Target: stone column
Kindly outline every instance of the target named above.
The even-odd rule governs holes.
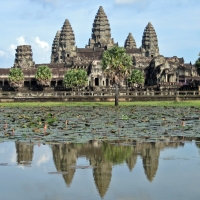
[[[102,85],[102,77],[100,76],[98,77],[99,81],[99,87],[103,86]]]
[[[168,76],[169,75],[165,74],[165,82],[169,82],[167,80]]]

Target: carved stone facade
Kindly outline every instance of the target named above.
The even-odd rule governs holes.
[[[114,41],[111,37],[111,31],[109,22],[107,17],[104,11],[102,6],[101,5],[95,17],[92,30],[92,38],[89,39],[89,44],[85,47],[88,48],[92,48],[96,47],[103,48],[108,48],[113,46],[114,45]]]
[[[17,46],[16,52],[15,56],[14,67],[19,68],[27,68],[34,67],[35,63],[33,61],[32,54],[33,56],[31,46],[27,45],[20,45],[22,46]]]
[[[142,50],[145,54],[142,56],[150,57],[154,57],[159,55],[158,41],[156,33],[154,28],[152,24],[149,22],[144,31],[142,41],[142,48],[143,48]]]
[[[68,19],[66,19],[63,25],[61,32],[59,31],[57,32],[53,42],[52,48],[51,63],[65,63],[66,59],[69,58],[76,56],[76,55],[75,36],[70,23]]]
[[[134,38],[133,37],[132,33],[129,33],[129,34],[125,42],[124,47],[126,49],[135,49],[136,47],[136,43]]]
[[[56,87],[62,88],[62,80],[67,69],[74,68],[80,68],[86,70],[88,74],[88,86],[97,89],[103,89],[112,86],[112,80],[111,80],[103,74],[101,63],[103,53],[106,49],[118,44],[111,38],[111,28],[107,17],[102,6],[100,6],[94,20],[91,37],[88,44],[85,48],[77,48],[75,44],[75,37],[70,21],[66,19],[61,30],[57,32],[52,45],[51,62],[46,64],[52,69],[53,77],[51,87],[58,88]],[[133,61],[132,69],[140,69],[144,74],[146,87],[151,86],[165,85],[162,87],[171,88],[166,85],[177,85],[173,88],[179,88],[180,84],[187,84],[195,81],[195,83],[199,82],[200,78],[195,68],[191,63],[188,64],[184,63],[184,58],[178,58],[175,56],[170,58],[160,55],[159,50],[157,35],[152,24],[149,22],[144,30],[141,47],[137,48],[135,40],[131,32],[126,39],[124,45],[127,53],[132,57]],[[35,83],[34,77],[36,69],[40,64],[33,63],[31,46],[25,45],[17,46],[15,58],[14,67],[21,67],[25,75],[25,79],[26,83],[24,85],[29,87],[29,90]],[[7,84],[9,69],[4,69],[0,68],[0,87],[4,88]],[[127,87],[127,81],[125,80],[121,82],[121,87]]]

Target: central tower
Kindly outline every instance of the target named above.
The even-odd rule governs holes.
[[[106,48],[110,47],[114,45],[114,41],[111,37],[111,31],[109,22],[107,17],[104,11],[102,6],[100,6],[98,11],[95,17],[92,30],[92,36],[89,40],[89,44],[85,46],[87,47],[85,48],[94,48],[92,47]]]

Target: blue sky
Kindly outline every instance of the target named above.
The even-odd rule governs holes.
[[[123,46],[128,33],[131,32],[136,40],[137,47],[141,47],[141,42],[144,29],[149,22],[152,23],[157,33],[160,51],[160,54],[169,57],[174,56],[183,57],[187,63],[190,62],[194,63],[197,58],[200,51],[200,19],[199,14],[200,4],[200,0],[0,0],[0,37],[0,68],[8,68],[14,65],[15,51],[17,45],[27,44],[32,46],[33,54],[33,60],[37,63],[50,63],[51,47],[56,32],[61,29],[65,19],[69,19],[75,34],[76,42],[76,46],[84,48],[91,36],[92,25],[96,14],[100,5],[102,5],[108,17],[110,23],[112,36],[119,45]]]

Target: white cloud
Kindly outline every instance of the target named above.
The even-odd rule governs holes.
[[[0,50],[0,57],[2,57],[6,55],[6,53],[5,52]]]
[[[11,54],[15,54],[17,46],[13,44],[12,43],[9,47],[9,52],[10,50]]]
[[[12,163],[16,163],[16,155],[17,157],[15,149],[12,154],[10,162]]]
[[[134,3],[140,1],[138,0],[115,0],[115,3],[118,4],[129,4]]]
[[[21,37],[16,38],[17,42],[17,45],[13,44],[12,43],[9,47],[9,51],[10,51],[12,55],[16,53],[17,46],[20,45],[26,45],[27,44],[25,40],[24,36],[19,36]]]
[[[25,38],[22,36],[18,37],[20,38],[16,38],[16,39],[18,43],[18,45],[26,45]]]
[[[47,42],[43,41],[40,40],[39,37],[35,37],[35,41],[39,47],[47,51],[49,50],[49,44]]]
[[[37,166],[39,166],[43,163],[45,163],[49,161],[50,159],[50,155],[46,155],[48,154],[44,155],[46,154],[42,154],[37,162]]]

